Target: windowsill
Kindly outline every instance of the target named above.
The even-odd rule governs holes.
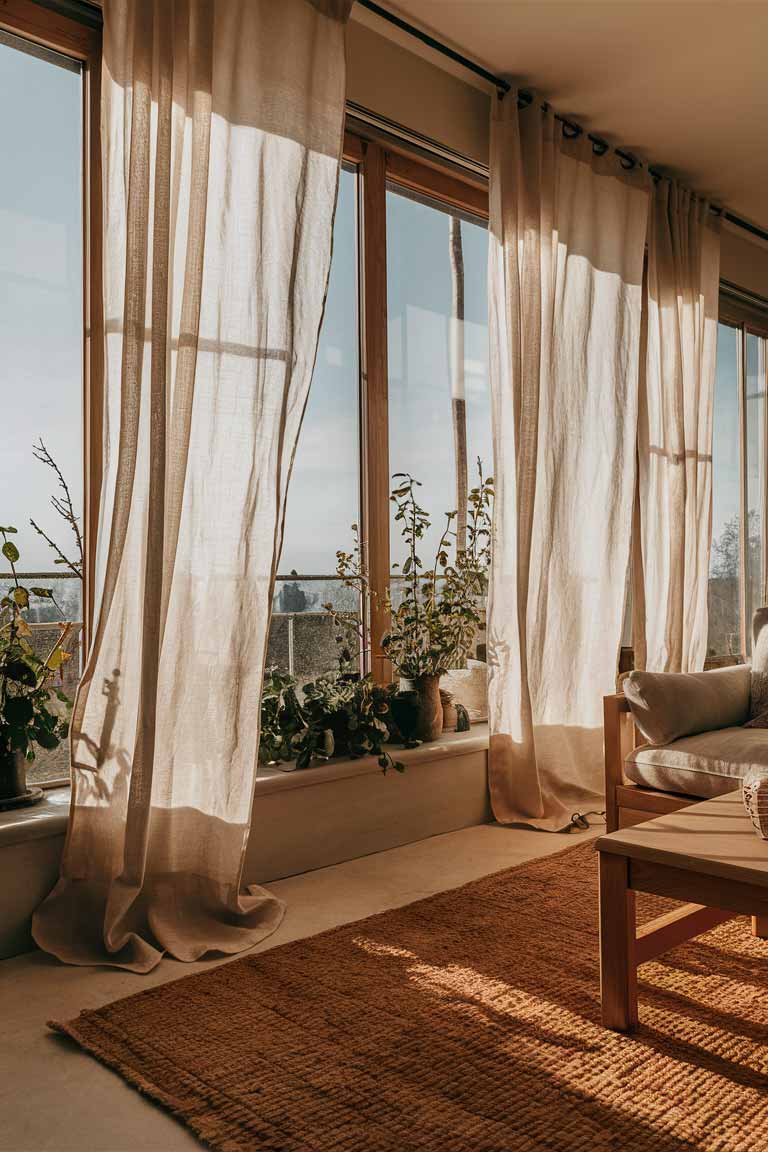
[[[43,800],[34,806],[0,812],[0,848],[25,841],[64,835],[67,827],[70,801],[70,788],[65,786],[47,790]],[[287,771],[275,766],[259,766],[256,782],[256,798],[285,791],[308,787],[343,779],[382,773],[376,757],[371,756],[357,759],[340,758],[307,769]],[[393,758],[403,762],[407,770],[416,765],[488,749],[488,724],[475,724],[468,732],[446,733],[437,741],[411,749],[404,749],[394,745],[386,746]]]
[[[376,757],[369,756],[356,759],[341,758],[299,770],[286,770],[276,766],[259,766],[256,782],[256,797],[320,784],[346,778],[383,773]],[[392,744],[385,747],[394,760],[399,760],[406,766],[406,770],[415,765],[484,750],[488,748],[488,725],[479,723],[473,725],[469,731],[446,733],[439,740],[410,749],[405,749]],[[387,772],[397,775],[393,768],[388,768]]]
[[[64,835],[67,827],[70,802],[70,786],[47,789],[42,800],[35,805],[0,812],[0,848],[25,841]]]

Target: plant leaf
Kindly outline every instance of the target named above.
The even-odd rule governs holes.
[[[12,681],[20,683],[30,687],[34,687],[37,681],[33,669],[26,663],[20,660],[16,661],[13,660],[4,666],[3,672],[6,678]]]
[[[32,701],[26,696],[10,696],[5,699],[4,712],[5,720],[12,726],[16,726],[27,725],[32,718],[34,712]]]
[[[29,594],[26,588],[20,586],[13,589],[12,595],[15,602],[19,608],[27,608],[29,605]]]

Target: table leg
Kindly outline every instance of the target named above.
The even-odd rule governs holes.
[[[602,1020],[605,1027],[619,1031],[633,1031],[638,1024],[635,942],[635,895],[628,885],[628,858],[609,852],[600,852],[600,961]]]
[[[752,916],[752,935],[762,939],[768,939],[768,916],[764,915]]]

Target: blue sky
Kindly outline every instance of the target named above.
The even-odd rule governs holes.
[[[422,481],[421,503],[434,514],[434,527],[423,549],[425,559],[436,544],[444,513],[454,506],[453,440],[448,349],[451,286],[449,256],[449,216],[444,212],[391,191],[387,192],[388,329],[390,472],[409,471]],[[318,573],[335,571],[335,551],[351,546],[350,524],[359,520],[359,437],[355,196],[355,176],[346,170],[342,175],[335,231],[331,282],[312,389],[298,450],[289,497],[281,572]],[[465,357],[469,461],[481,454],[488,474],[491,470],[491,439],[487,368],[487,230],[474,222],[462,222],[465,268]],[[398,534],[392,542],[392,560],[400,563],[405,555]]]
[[[0,391],[2,402],[0,425],[0,522],[19,528],[18,544],[25,570],[52,569],[50,550],[27,526],[32,515],[46,530],[66,538],[48,504],[53,475],[32,457],[32,445],[41,435],[65,473],[80,511],[82,507],[82,364],[81,75],[0,43],[0,137],[3,153],[0,205]]]

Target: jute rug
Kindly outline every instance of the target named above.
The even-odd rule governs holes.
[[[608,1033],[599,1024],[596,858],[591,845],[583,845],[390,912],[134,995],[56,1026],[184,1121],[210,1146],[223,1152],[327,1152],[417,1152],[526,1152],[530,1150],[658,1152],[757,1152],[768,1149],[768,944],[752,938],[742,917],[640,969],[641,1031],[632,1038]]]

